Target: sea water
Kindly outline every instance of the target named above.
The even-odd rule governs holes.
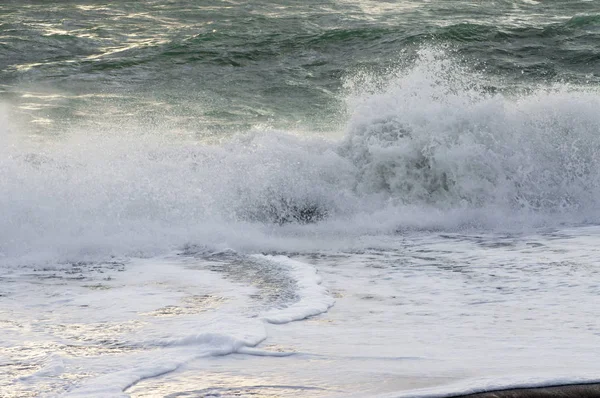
[[[510,1],[475,3],[463,1],[378,3],[362,1],[274,2],[4,2],[0,12],[0,397],[380,396],[384,397],[439,396],[498,388],[598,381],[600,290],[598,252],[600,212],[600,68],[600,7],[593,1]]]

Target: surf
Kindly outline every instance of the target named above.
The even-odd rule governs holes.
[[[349,75],[345,84],[348,119],[341,140],[306,138],[290,132],[258,128],[216,145],[169,138],[160,131],[136,130],[68,132],[59,139],[44,139],[42,144],[17,133],[10,125],[1,131],[0,224],[0,250],[6,263],[69,261],[126,256],[152,256],[189,244],[204,244],[218,249],[226,247],[253,252],[302,249],[314,234],[333,241],[369,233],[392,233],[408,229],[439,229],[451,231],[467,227],[487,229],[597,222],[600,193],[600,139],[599,92],[563,84],[511,93],[490,92],[485,77],[475,72],[448,51],[424,47],[410,65],[380,74],[364,71]]]

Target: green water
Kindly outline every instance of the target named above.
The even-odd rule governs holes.
[[[456,0],[384,2],[348,0],[344,1],[110,1],[5,1],[0,4],[0,101],[13,124],[30,134],[53,135],[69,130],[115,126],[156,129],[194,137],[219,137],[258,126],[325,134],[342,130],[347,117],[344,82],[358,73],[383,74],[410,64],[418,48],[433,47],[482,76],[487,89],[508,91],[518,88],[561,83],[594,87],[600,83],[600,1],[565,0],[535,1],[460,1]]]

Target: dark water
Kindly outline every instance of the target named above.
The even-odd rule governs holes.
[[[96,127],[110,123],[162,128],[206,137],[244,130],[257,125],[309,131],[337,131],[345,124],[344,81],[359,72],[380,73],[410,63],[417,49],[429,46],[445,49],[447,56],[484,74],[488,90],[504,90],[558,82],[594,86],[600,82],[600,4],[596,1],[423,1],[380,2],[350,1],[204,1],[200,2],[180,1],[5,1],[0,4],[0,101],[11,104],[10,113],[30,130],[43,135],[56,134],[73,125]]]

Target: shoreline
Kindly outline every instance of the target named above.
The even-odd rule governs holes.
[[[600,397],[600,383],[583,383],[548,386],[533,387],[511,388],[482,392],[448,396],[448,398],[595,398]]]

